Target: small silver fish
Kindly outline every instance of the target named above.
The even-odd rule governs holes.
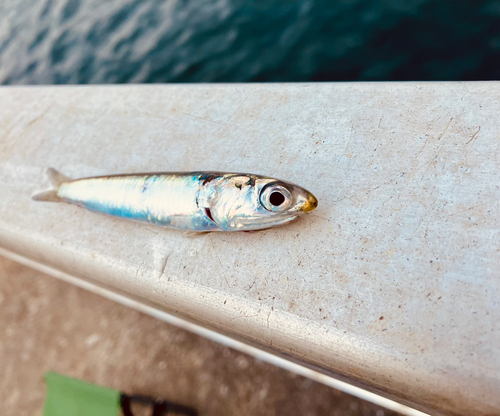
[[[40,201],[65,202],[78,205],[93,211],[110,215],[177,229],[205,232],[210,231],[243,231],[264,229],[291,222],[304,213],[311,211],[317,207],[318,201],[312,194],[303,188],[288,182],[252,174],[212,172],[154,173],[131,174],[93,177],[72,180],[50,167],[47,171],[48,177],[54,188],[50,190],[33,195],[32,199]]]

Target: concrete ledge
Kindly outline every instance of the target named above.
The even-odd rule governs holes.
[[[3,87],[0,91],[0,247],[38,263],[241,340],[327,374],[333,374],[433,414],[496,414],[500,407],[500,83],[434,83],[251,85],[174,85],[70,87]],[[272,175],[304,185],[320,199],[317,211],[290,226],[254,233],[210,234],[190,239],[180,232],[116,220],[64,204],[43,204],[30,201],[30,194],[47,186],[43,171],[50,165],[73,177],[143,171],[182,170],[245,171]]]

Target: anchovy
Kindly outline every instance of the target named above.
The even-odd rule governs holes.
[[[73,180],[49,167],[47,174],[53,189],[33,195],[32,199],[39,201],[65,202],[78,205],[92,211],[137,221],[178,229],[204,232],[209,231],[243,231],[264,229],[291,222],[303,214],[317,208],[318,201],[310,192],[301,187],[288,182],[264,176],[240,173],[204,172],[154,173],[131,174],[91,177]]]

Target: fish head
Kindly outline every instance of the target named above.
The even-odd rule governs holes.
[[[212,220],[217,224],[218,228],[227,231],[240,231],[264,229],[291,222],[303,214],[314,210],[317,206],[318,202],[312,193],[301,187],[291,183],[263,176],[240,174],[224,175],[212,183],[209,207]]]

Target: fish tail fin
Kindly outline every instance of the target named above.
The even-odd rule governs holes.
[[[72,181],[72,179],[64,175],[55,169],[53,168],[47,168],[47,176],[50,182],[54,189],[49,190],[37,193],[32,196],[32,200],[39,201],[57,202],[61,202],[62,200],[58,195],[58,191],[61,184]]]
[[[35,201],[58,202],[62,201],[60,200],[62,199],[57,196],[58,191],[56,190],[47,190],[49,191],[45,191],[34,194],[31,198]]]
[[[49,180],[53,187],[57,189],[63,183],[72,181],[72,179],[64,175],[55,169],[50,167],[47,170],[47,176]]]

